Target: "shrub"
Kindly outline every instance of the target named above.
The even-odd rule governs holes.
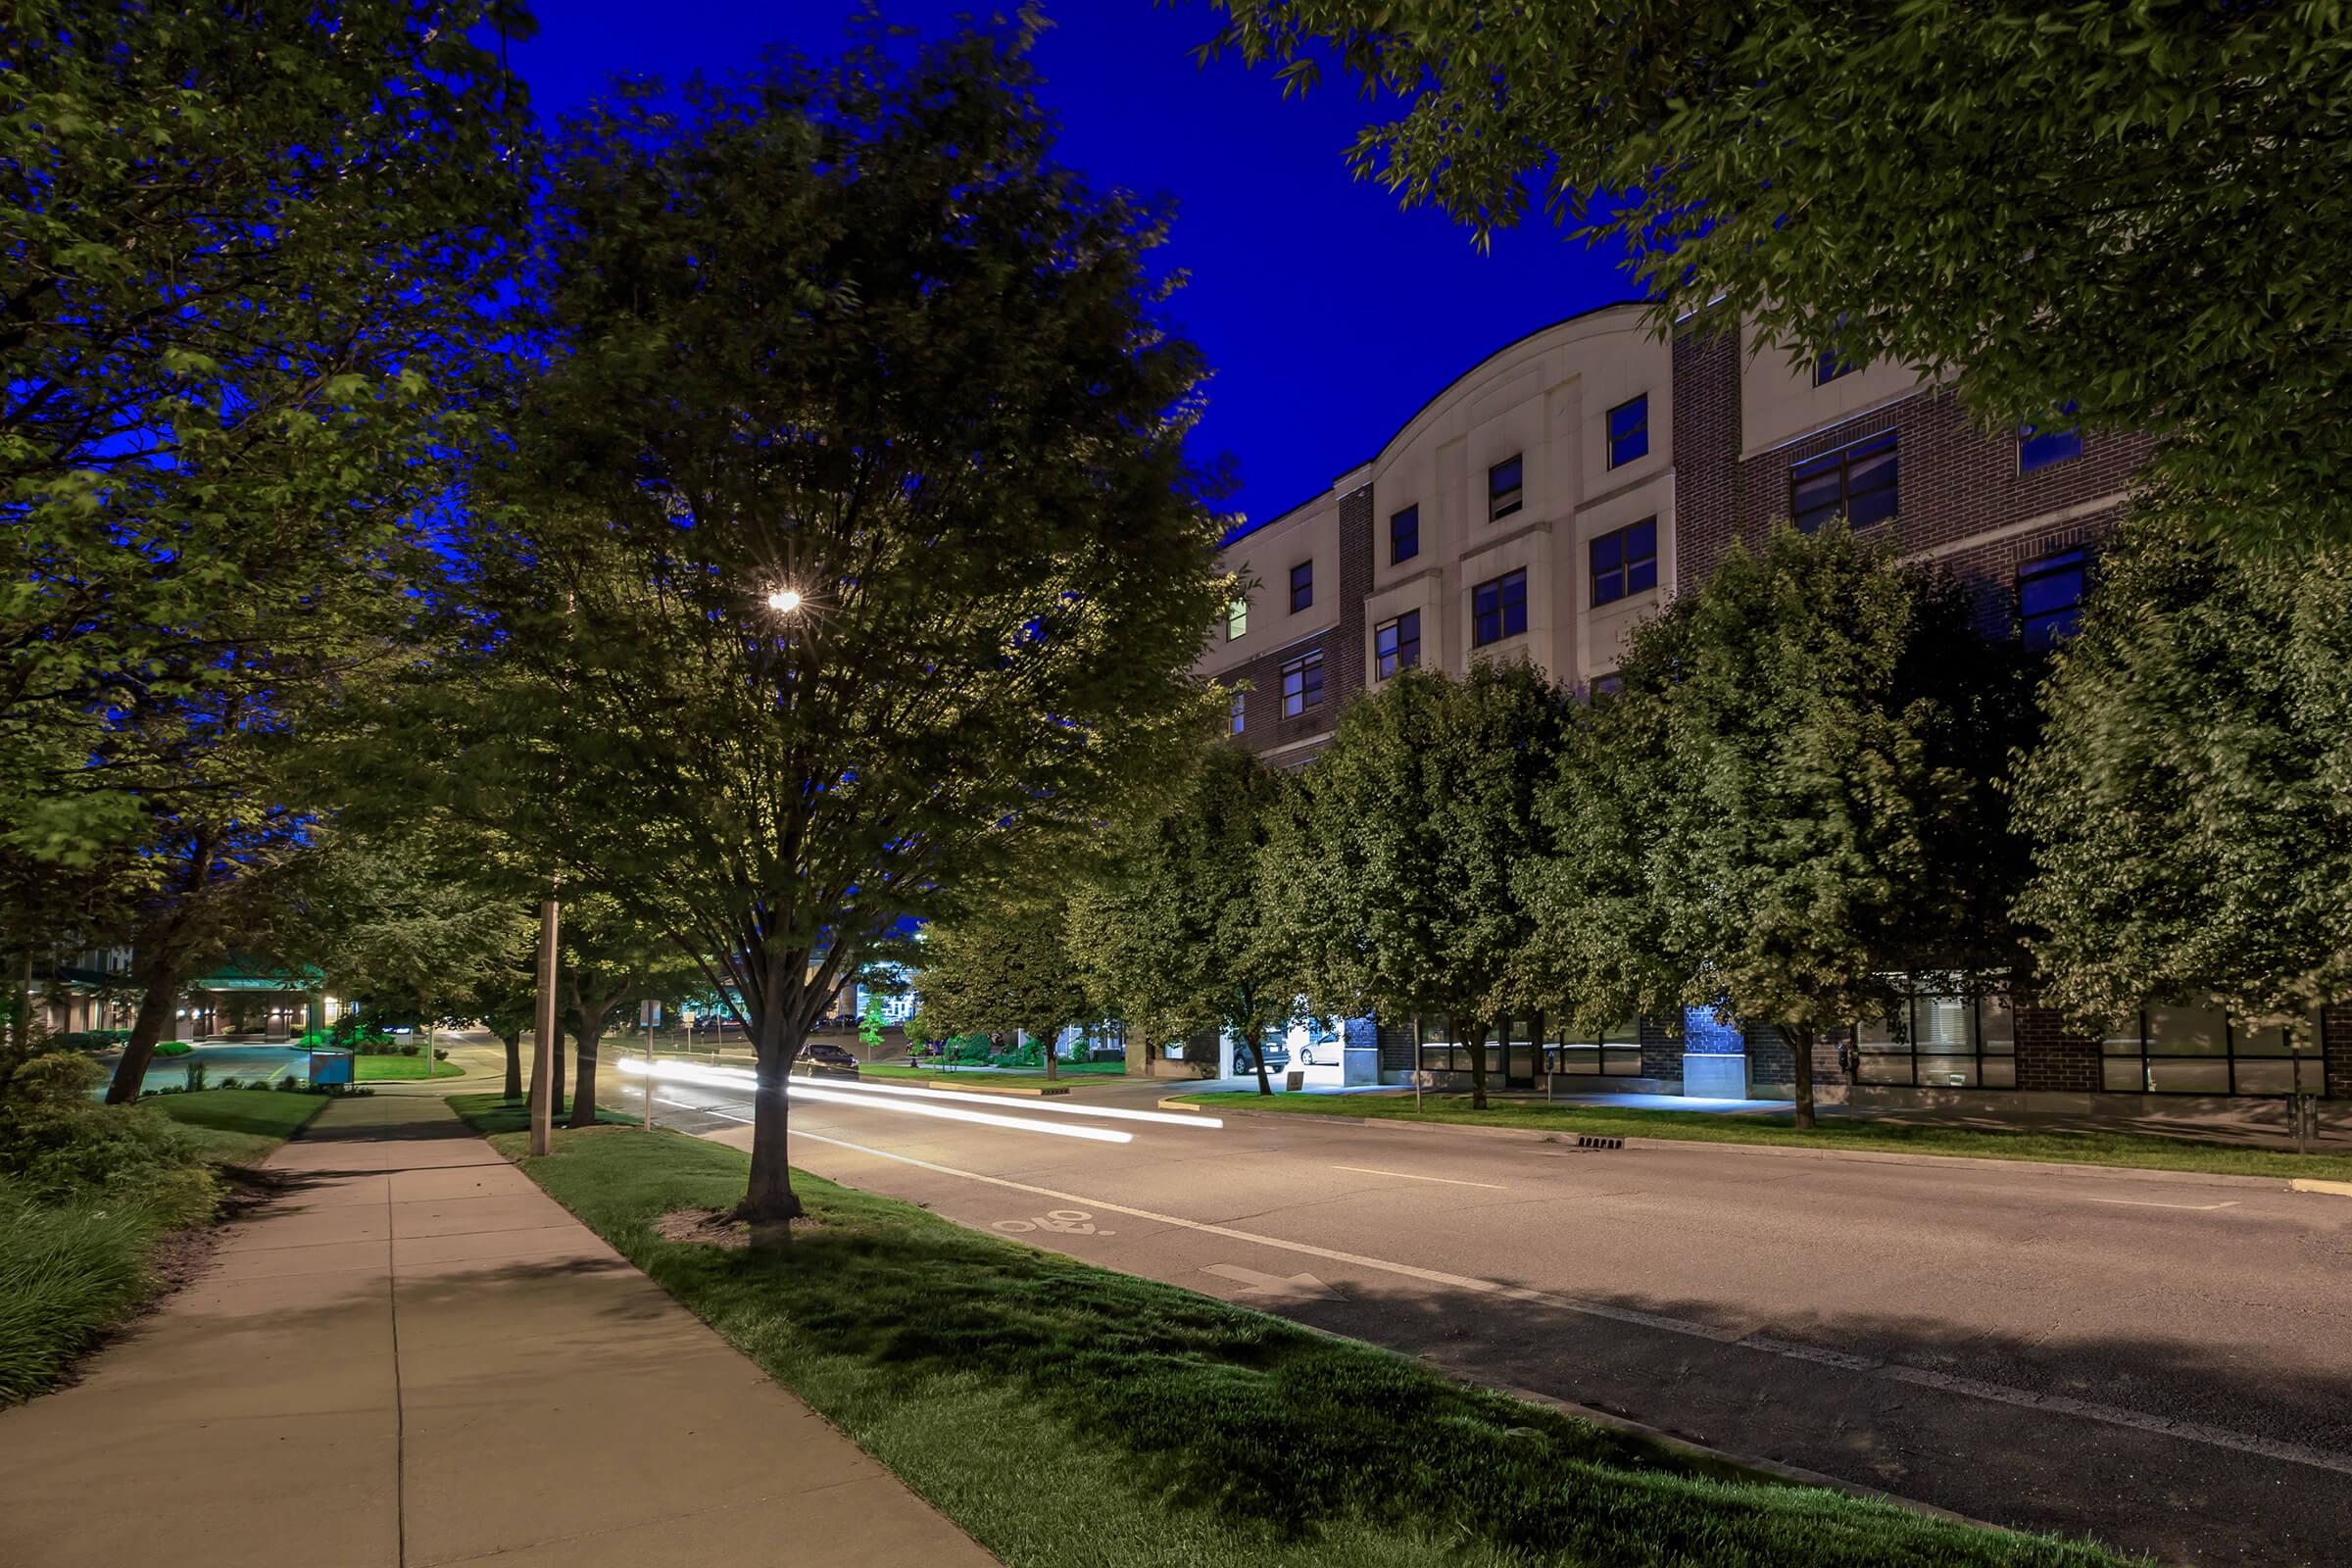
[[[193,1046],[187,1042],[174,1040],[158,1043],[153,1049],[155,1055],[169,1057],[185,1055],[193,1052]]]
[[[414,1042],[400,1044],[397,1049],[400,1054],[404,1056],[415,1056],[418,1054],[419,1049]]]

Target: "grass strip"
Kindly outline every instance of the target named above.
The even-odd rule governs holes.
[[[150,1264],[157,1248],[173,1230],[209,1220],[217,1212],[220,1187],[204,1167],[248,1163],[265,1156],[324,1107],[323,1096],[234,1088],[151,1097],[136,1106],[90,1110],[97,1117],[159,1117],[178,1124],[179,1148],[192,1164],[119,1189],[112,1183],[59,1197],[35,1193],[22,1183],[0,1178],[0,1404],[23,1401],[47,1389],[95,1340],[149,1298],[156,1287]]]
[[[861,1064],[860,1075],[946,1083],[959,1080],[974,1083],[1044,1083],[1049,1079],[1042,1069],[990,1069],[968,1066],[947,1068],[929,1067],[914,1068],[883,1062],[869,1062]],[[1123,1065],[1116,1063],[1064,1064],[1054,1081],[1124,1076]]]
[[[429,1076],[423,1058],[401,1055],[361,1055],[354,1058],[356,1078],[360,1082],[420,1080],[430,1077],[461,1077],[466,1069],[452,1061],[434,1061]]]
[[[667,1241],[654,1227],[668,1210],[728,1207],[744,1191],[748,1155],[679,1134],[560,1133],[551,1155],[529,1159],[496,1098],[455,1096],[452,1106],[489,1132],[549,1193],[1013,1568],[1205,1568],[1240,1563],[1285,1568],[1509,1568],[1539,1564],[1977,1568],[1991,1564],[2084,1568],[2122,1561],[2085,1544],[1973,1528],[1831,1492],[1725,1479],[1729,1468],[1439,1376],[1412,1360],[1173,1288],[976,1234],[911,1205],[796,1175],[812,1219],[773,1253]]]
[[[1192,1103],[1225,1108],[1427,1123],[1492,1126],[1560,1133],[2055,1162],[2235,1175],[2352,1179],[2352,1154],[2295,1152],[2158,1135],[2023,1127],[1963,1127],[1830,1117],[1812,1130],[1795,1129],[1788,1112],[1718,1113],[1494,1101],[1485,1110],[1473,1109],[1466,1095],[1426,1095],[1418,1111],[1409,1096],[1281,1094],[1268,1097],[1250,1092],[1211,1092],[1180,1097]]]

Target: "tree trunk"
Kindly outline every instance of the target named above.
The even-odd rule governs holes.
[[[178,964],[167,946],[150,971],[124,1051],[104,1098],[107,1104],[125,1104],[137,1100],[144,1078],[152,1061],[155,1048],[171,1019],[178,982]]]
[[[508,1102],[520,1102],[524,1097],[520,1044],[523,1029],[518,1025],[502,1036],[507,1058],[503,1097]]]
[[[1057,1054],[1056,1047],[1058,1036],[1057,1032],[1041,1037],[1046,1076],[1050,1082],[1057,1079]]]
[[[584,1005],[576,1009],[574,1024],[577,1054],[572,1105],[566,1126],[574,1129],[595,1126],[597,1119],[597,1102],[599,1050],[603,1021],[601,1017],[592,1019],[589,1008]]]
[[[787,1089],[790,1066],[802,1044],[798,1027],[790,1027],[780,998],[786,988],[770,984],[767,1003],[757,1020],[757,1080],[754,1104],[752,1163],[746,1195],[736,1210],[736,1217],[752,1224],[754,1242],[768,1246],[789,1239],[788,1223],[805,1211],[791,1185],[787,1144],[789,1122]]]
[[[1483,1023],[1471,1022],[1469,1026],[1469,1045],[1472,1069],[1472,1108],[1482,1110],[1488,1107],[1488,1080],[1487,1061],[1484,1051],[1487,1029]]]
[[[1269,1097],[1273,1094],[1268,1073],[1264,1037],[1265,1031],[1262,1026],[1253,1023],[1249,1026],[1247,1037],[1253,1058],[1254,1071],[1260,1095]]]
[[[1813,1049],[1816,1030],[1809,1024],[1784,1026],[1784,1034],[1792,1054],[1794,1102],[1793,1125],[1800,1129],[1811,1129],[1816,1125]]]

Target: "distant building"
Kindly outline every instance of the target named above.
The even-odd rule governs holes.
[[[2114,524],[2149,441],[2057,426],[1988,435],[1974,428],[1947,385],[1829,355],[1792,367],[1786,352],[1758,347],[1753,331],[1655,338],[1636,304],[1588,311],[1505,346],[1437,392],[1374,452],[1324,491],[1229,542],[1220,561],[1256,585],[1214,632],[1200,672],[1248,687],[1229,708],[1231,736],[1280,766],[1303,766],[1328,743],[1345,703],[1420,662],[1462,673],[1476,658],[1530,662],[1582,692],[1609,687],[1632,626],[1713,567],[1735,538],[1756,540],[1778,518],[1808,529],[1840,514],[1911,559],[1944,564],[1971,591],[1981,630],[2044,647],[2072,632],[2101,540]],[[1991,977],[1921,976],[1900,1024],[1868,1023],[1820,1043],[1815,1069],[1826,1099],[2152,1108],[2167,1097],[2283,1095],[2294,1071],[2281,1034],[2192,1007],[2153,1006],[2090,1039]],[[1494,1083],[1530,1087],[1547,1070],[1594,1087],[1731,1096],[1788,1096],[1794,1070],[1788,1049],[1769,1028],[1728,1032],[1703,1019],[1632,1020],[1590,1041],[1522,1019],[1504,1046],[1487,1046]],[[1424,1019],[1419,1042],[1408,1022],[1381,1020],[1374,1051],[1346,1029],[1347,1081],[1399,1080],[1417,1067],[1449,1082],[1467,1076],[1469,1054],[1441,1020]],[[2327,1009],[2320,1055],[2305,1054],[2305,1088],[2352,1099],[2352,1007]],[[1285,1054],[1315,1052],[1299,1031]]]

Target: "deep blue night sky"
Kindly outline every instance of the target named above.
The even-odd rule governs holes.
[[[1384,441],[1431,394],[1492,350],[1544,323],[1632,292],[1610,254],[1590,251],[1542,225],[1499,236],[1487,256],[1435,211],[1402,212],[1381,187],[1352,180],[1341,155],[1367,113],[1349,85],[1335,79],[1305,99],[1283,100],[1270,71],[1250,72],[1231,59],[1201,69],[1190,52],[1213,31],[1217,15],[1198,0],[1170,7],[1146,0],[1061,0],[1036,55],[1048,105],[1062,123],[1061,158],[1098,184],[1173,197],[1177,214],[1163,259],[1192,275],[1171,311],[1215,368],[1198,448],[1234,454],[1241,487],[1232,504],[1258,522],[1311,496]],[[761,48],[778,41],[813,55],[839,52],[855,4],[837,0],[539,0],[541,37],[513,51],[542,116],[553,118],[587,101],[614,72],[722,75],[755,63]],[[957,15],[988,11],[982,0],[886,0],[886,19],[932,33],[949,30]]]

